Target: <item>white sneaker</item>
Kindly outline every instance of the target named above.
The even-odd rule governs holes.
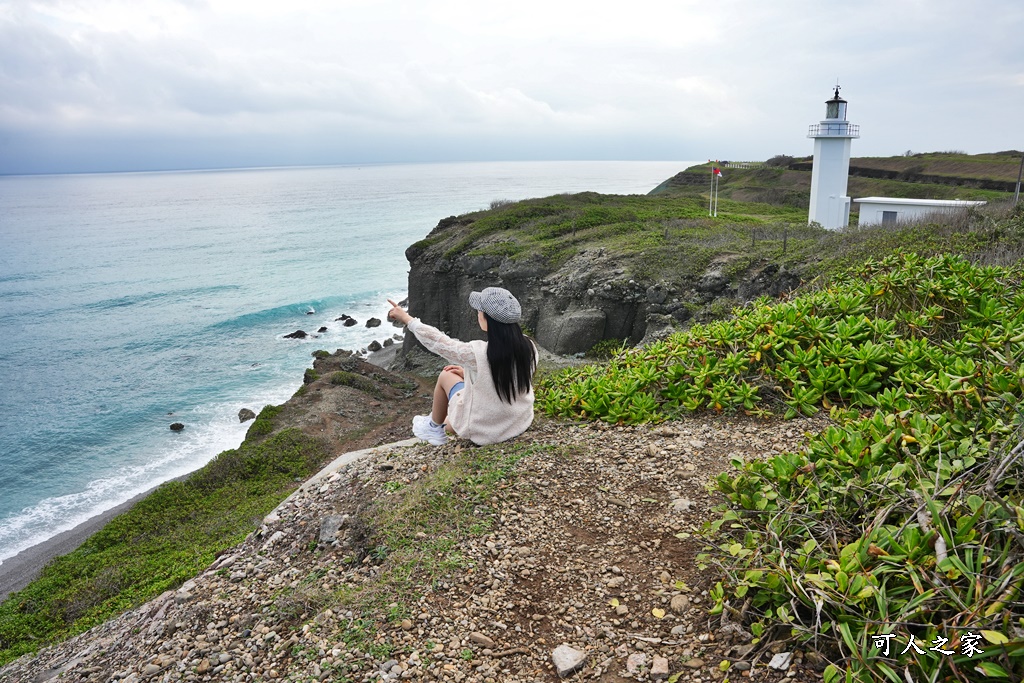
[[[438,446],[444,445],[448,439],[444,425],[434,426],[430,425],[430,416],[423,415],[421,416],[415,416],[412,421],[413,426],[412,431],[415,436],[433,445]]]

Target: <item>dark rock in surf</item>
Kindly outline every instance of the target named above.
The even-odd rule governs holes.
[[[366,328],[372,328],[377,327],[381,325],[381,320],[376,318],[371,317],[366,323]]]
[[[242,408],[238,414],[239,422],[243,423],[249,420],[252,420],[256,418],[255,412],[247,408]]]
[[[322,326],[318,329],[318,333],[324,333],[328,331],[328,329],[326,326]]]
[[[381,350],[382,346],[380,342],[374,340],[368,345],[367,349],[371,352],[376,352]]]
[[[353,326],[357,324],[357,320],[354,320],[356,319],[350,317],[350,318],[345,319],[344,323],[343,323],[345,327],[349,327]]]
[[[308,335],[304,330],[298,330],[294,332],[286,335],[285,334],[285,338],[294,339],[305,339]]]
[[[170,425],[170,430],[177,432],[184,430],[185,426],[184,424],[179,422],[175,422]]]

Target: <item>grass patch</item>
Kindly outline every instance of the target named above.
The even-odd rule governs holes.
[[[81,632],[176,587],[206,568],[220,551],[238,544],[258,525],[259,521],[297,486],[296,482],[312,475],[329,456],[325,444],[289,428],[258,443],[248,440],[237,449],[225,451],[186,480],[166,483],[93,535],[78,549],[51,562],[35,581],[0,604],[0,665],[39,648]],[[261,412],[261,418],[275,412],[268,407]]]
[[[334,385],[348,386],[369,394],[380,394],[379,389],[373,381],[366,377],[357,373],[342,370],[332,373],[330,377],[330,383]]]
[[[497,490],[513,484],[515,464],[543,446],[521,446],[505,444],[464,450],[442,464],[430,475],[407,486],[385,486],[390,495],[363,516],[366,552],[380,565],[380,571],[372,583],[356,591],[348,590],[338,596],[340,603],[365,609],[370,608],[389,614],[391,619],[399,620],[412,611],[402,605],[414,605],[424,587],[430,587],[456,571],[471,566],[469,559],[458,549],[467,538],[483,535],[490,531],[495,511],[490,500]]]

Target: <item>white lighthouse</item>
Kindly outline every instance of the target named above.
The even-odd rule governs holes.
[[[810,126],[808,137],[815,139],[808,223],[817,222],[827,229],[838,229],[849,224],[851,200],[847,193],[851,144],[851,139],[859,137],[859,126],[847,123],[847,101],[839,96],[840,86],[836,85],[833,99],[826,101],[826,118],[819,123]]]

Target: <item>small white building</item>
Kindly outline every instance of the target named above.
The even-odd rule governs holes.
[[[858,226],[884,224],[892,224],[914,220],[937,214],[951,214],[965,211],[972,207],[986,204],[986,201],[943,200],[873,197],[866,197],[853,200],[859,204],[859,213]]]
[[[826,101],[826,119],[809,127],[808,137],[814,139],[814,147],[808,223],[816,222],[829,229],[839,229],[849,224],[851,200],[847,193],[851,147],[851,140],[859,137],[859,126],[847,122],[847,101],[839,96],[840,87],[836,85],[833,99]]]

